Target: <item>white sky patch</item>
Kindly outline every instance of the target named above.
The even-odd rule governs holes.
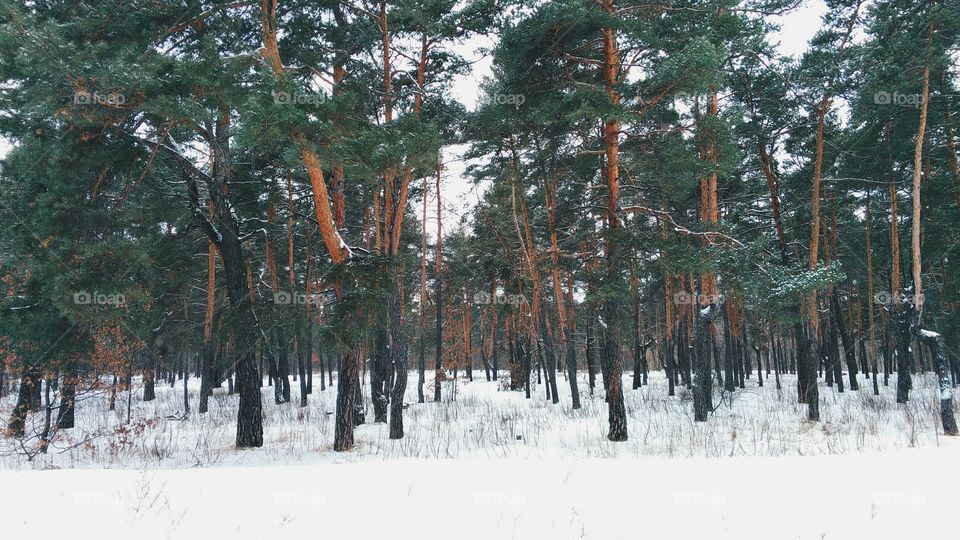
[[[823,0],[807,0],[798,9],[784,16],[772,17],[772,20],[780,25],[780,30],[771,36],[771,40],[776,46],[780,53],[797,59],[807,50],[809,42],[821,27],[821,18],[827,12],[827,8]],[[865,10],[861,13],[865,14]]]

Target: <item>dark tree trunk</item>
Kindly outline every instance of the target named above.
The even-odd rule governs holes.
[[[76,387],[80,378],[80,373],[75,364],[71,363],[66,370],[62,387],[60,393],[60,403],[56,425],[57,429],[69,429],[74,427],[75,423],[75,405]]]
[[[543,365],[542,356],[541,358],[539,349],[538,348],[538,360],[536,364],[536,371],[537,377],[536,382],[537,386],[542,384],[543,371],[542,369]],[[550,398],[550,390],[549,385],[545,385],[545,395],[547,400],[551,399]]]
[[[816,422],[820,420],[819,409],[819,393],[816,362],[818,361],[818,342],[815,329],[807,325],[807,337],[805,338],[807,350],[806,359],[807,365],[805,371],[806,380],[805,395],[805,401],[808,406],[808,420]]]
[[[734,345],[736,352],[736,362],[738,384],[739,388],[744,389],[745,385],[746,372],[749,367],[749,363],[748,354],[745,350],[744,343],[745,329],[741,324],[738,335],[734,341]]]
[[[498,329],[495,323],[492,334],[492,350],[491,354],[492,358],[491,360],[492,364],[492,378],[494,381],[498,380],[499,361],[498,352]],[[495,305],[492,309],[496,309]]]
[[[676,347],[676,353],[679,358],[679,362],[683,384],[688,389],[692,389],[692,366],[687,322],[686,317],[681,317],[677,330]]]
[[[767,366],[769,367],[770,360],[769,358],[770,350],[765,346],[755,346],[753,349],[756,355],[758,387],[764,387],[764,377],[762,360],[764,354],[768,354]]]
[[[799,321],[794,323],[794,345],[793,350],[796,360],[797,388],[798,393],[797,396],[799,404],[806,404],[808,399],[809,394],[807,390],[810,378],[807,372],[815,366],[816,359],[807,360],[810,349],[807,342],[805,326]],[[802,317],[802,309],[800,314]]]
[[[38,409],[36,405],[34,396],[39,391],[42,384],[42,370],[36,366],[27,366],[23,370],[19,387],[17,401],[13,409],[8,425],[8,432],[14,437],[24,437],[25,425],[27,414]]]
[[[334,386],[333,369],[333,361],[329,355],[326,355],[325,360],[326,369],[328,384],[328,386],[332,387]]]
[[[509,355],[508,362],[508,368],[510,375],[510,390],[517,391],[522,389],[524,384],[524,379],[522,372],[524,365],[520,349],[520,345],[517,339],[515,330],[508,333],[508,351]]]
[[[376,330],[373,359],[370,365],[370,381],[375,423],[387,423],[388,391],[385,387],[386,381],[387,366],[390,361],[391,349],[388,345],[388,337],[387,330],[381,327]]]
[[[616,299],[607,299],[604,303],[604,355],[603,362],[607,368],[607,390],[608,420],[609,426],[608,439],[612,441],[626,441],[628,437],[627,420],[622,385],[622,362],[620,346],[621,341],[620,328],[620,302]],[[613,263],[617,258],[613,256],[608,259],[608,265],[615,268]],[[611,270],[608,274],[614,274],[616,270]]]
[[[481,359],[483,366],[485,374],[485,380],[490,383],[491,380],[490,365],[486,350],[486,336],[481,325],[480,336],[480,349]]]
[[[234,351],[237,361],[235,366],[240,394],[236,443],[238,447],[258,447],[263,445],[262,409],[258,378],[259,374],[254,356],[259,327],[252,309],[245,272],[246,266],[238,219],[225,195],[232,176],[232,164],[229,145],[230,137],[230,114],[224,110],[217,119],[214,134],[210,141],[213,158],[213,175],[204,175],[189,165],[183,163],[190,201],[195,209],[200,207],[197,180],[202,179],[208,183],[208,191],[214,199],[216,229],[203,219],[202,212],[197,215],[211,240],[217,243],[223,265],[231,311],[232,330],[236,340]]]
[[[847,330],[839,300],[838,292],[834,289],[831,297],[831,301],[838,330],[842,344],[848,370],[849,387],[853,391],[859,390],[859,385],[857,378],[859,372],[856,357],[856,349],[851,335]]]
[[[640,303],[638,289],[638,283],[635,265],[631,265],[632,312],[633,348],[632,390],[640,388],[642,381],[641,377],[642,371],[640,367],[641,349],[642,340],[640,324]]]
[[[299,388],[300,390],[300,407],[306,407],[308,403],[307,377],[306,366],[307,360],[304,342],[303,320],[299,313],[295,313],[297,327],[296,338],[296,351],[298,362]]]
[[[889,319],[889,314],[888,316],[888,320],[884,330],[884,339],[880,348],[883,357],[884,373],[883,387],[889,387],[889,378],[893,368],[893,358],[895,354],[895,348],[892,342]]]
[[[442,282],[441,276],[438,271],[435,280],[435,345],[435,356],[434,369],[435,373],[434,394],[434,402],[441,402],[441,388],[443,367],[442,366],[442,305],[443,307]]]
[[[278,403],[289,403],[291,399],[289,344],[282,326],[277,326],[276,342],[277,352],[276,358],[277,362],[276,380],[280,391]]]
[[[828,373],[832,373],[832,377],[836,384],[839,393],[844,393],[844,385],[842,371],[842,366],[840,360],[840,346],[838,337],[836,316],[831,314],[827,318],[828,329],[826,333],[824,346],[826,350],[826,356],[828,360]]]
[[[873,385],[874,395],[879,395],[878,372],[876,362],[870,362],[867,356],[866,343],[866,339],[860,339],[859,344],[861,356],[864,358],[864,364],[865,374],[869,374],[872,379]]]
[[[780,378],[780,374],[783,363],[783,340],[782,336],[774,337],[773,348],[778,351],[774,360],[774,370],[775,386],[778,391],[782,389],[782,386]],[[770,363],[768,359],[767,369],[769,375]],[[776,335],[772,331],[770,335]],[[771,330],[773,325],[771,323]]]
[[[145,358],[146,364],[143,373],[143,401],[147,402],[155,400],[155,387],[156,353],[154,349],[154,341],[152,336],[145,352]]]
[[[283,403],[283,395],[282,384],[279,377],[279,363],[272,349],[266,351],[265,354],[269,368],[269,378],[273,387],[274,398],[277,405]]]
[[[572,399],[572,409],[575,410],[581,408],[580,398],[577,379],[577,369],[576,346],[572,332],[568,328],[564,330],[566,333],[565,339],[566,343],[566,366]]]
[[[190,366],[190,352],[182,352],[182,363],[183,377],[182,375],[183,389],[184,419],[188,416],[190,411],[189,392]],[[258,377],[258,381],[263,379]]]
[[[890,311],[889,318],[890,327],[889,332],[892,338],[894,351],[896,356],[897,384],[896,399],[897,403],[906,403],[909,399],[909,393],[912,386],[911,374],[912,368],[912,360],[910,352],[910,312],[905,304],[895,304]]]
[[[525,395],[526,399],[531,399],[531,382],[532,360],[532,355],[531,346],[529,340],[526,336],[521,336],[518,341],[517,348],[517,352],[521,359],[523,373],[521,382],[525,390]]]
[[[362,385],[361,372],[362,360],[359,355],[359,347],[354,360],[357,364],[355,371],[352,375],[353,378],[347,383],[349,388],[352,388],[354,395],[353,420],[354,426],[359,426],[365,424],[365,409],[362,391]],[[341,383],[343,381],[341,376]]]
[[[352,448],[354,440],[354,431],[356,404],[356,392],[354,388],[354,382],[359,380],[359,369],[358,352],[355,348],[342,355],[338,371],[339,384],[337,388],[337,400],[336,405],[334,451],[346,451]]]
[[[543,337],[543,347],[545,350],[546,359],[547,363],[546,368],[546,373],[550,397],[554,405],[559,403],[558,391],[556,379],[557,375],[557,361],[551,335],[548,330],[544,311],[541,308],[539,317],[541,333]]]
[[[595,340],[594,333],[594,319],[591,311],[586,325],[585,336],[586,341],[585,346],[585,353],[587,361],[589,391],[591,396],[594,394],[597,366],[594,345]]]
[[[112,376],[112,381],[109,402],[109,411],[116,411],[116,406],[117,384],[118,380],[115,372]]]
[[[734,340],[730,330],[729,309],[722,309],[724,340],[723,358],[724,374],[724,390],[727,392],[734,392],[736,388],[735,369],[735,361]]]
[[[711,352],[711,328],[712,322],[720,308],[718,304],[710,304],[697,312],[695,322],[694,337],[696,344],[694,354],[695,366],[693,378],[694,420],[698,422],[705,422],[712,407],[712,393]]]
[[[404,437],[403,416],[403,401],[407,383],[407,372],[406,347],[402,330],[402,299],[398,289],[391,297],[389,309],[390,313],[390,350],[393,368],[393,384],[390,400],[389,439],[399,439]],[[397,267],[394,283],[398,286],[402,278]]]
[[[305,318],[305,328],[304,343],[305,347],[306,383],[306,391],[308,395],[312,394],[314,370],[313,367],[313,317],[308,313]],[[322,380],[322,370],[321,372],[321,382]]]
[[[321,391],[325,391],[327,386],[326,371],[327,371],[328,361],[325,354],[321,351],[318,355],[318,364],[319,370],[320,387]]]
[[[675,377],[673,371],[673,366],[674,344],[672,339],[668,340],[666,340],[665,347],[662,348],[662,360],[666,377],[668,382],[668,396],[675,396]]]
[[[632,389],[636,390],[642,386],[642,369],[640,365],[641,352],[640,354],[641,345],[639,337],[636,337],[634,343],[633,350],[632,385]]]
[[[425,373],[426,335],[425,328],[422,327],[421,330],[419,346],[419,354],[417,367],[418,375],[417,391],[418,399],[418,403],[424,403],[425,401],[424,391],[425,377]],[[487,373],[487,380],[490,380],[488,368]]]

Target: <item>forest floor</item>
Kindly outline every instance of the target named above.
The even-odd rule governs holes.
[[[46,523],[71,523],[104,537],[166,538],[235,536],[249,539],[289,533],[340,537],[495,538],[876,538],[952,537],[954,502],[960,494],[960,441],[940,435],[933,375],[917,376],[908,406],[894,403],[894,379],[874,397],[869,382],[861,378],[861,391],[840,393],[821,385],[821,423],[803,422],[805,407],[796,403],[795,378],[786,374],[778,391],[771,376],[760,389],[755,378],[731,395],[714,395],[717,409],[706,424],[693,423],[689,391],[680,388],[669,398],[662,373],[651,373],[650,385],[632,391],[630,373],[623,377],[631,438],[622,444],[606,441],[606,410],[601,391],[590,397],[585,374],[580,382],[584,408],[571,410],[568,383],[559,376],[560,405],[545,400],[545,385],[535,386],[532,400],[486,380],[445,382],[443,402],[416,404],[416,374],[408,383],[404,440],[390,441],[385,424],[360,425],[353,452],[332,452],[335,388],[320,392],[317,380],[307,408],[298,407],[298,384],[292,383],[293,404],[273,405],[273,388],[263,387],[265,447],[240,451],[233,447],[237,398],[217,389],[207,414],[182,419],[182,385],[157,384],[157,400],[143,403],[134,391],[130,425],[126,424],[126,394],[117,397],[117,411],[108,411],[106,394],[85,394],[77,405],[77,428],[58,433],[47,454],[28,458],[12,439],[0,439],[0,502],[3,537],[31,534]],[[6,418],[14,402],[9,396],[0,402],[0,413]],[[191,387],[191,404],[195,410],[197,388]],[[428,374],[427,396],[432,395],[432,374]],[[39,472],[30,469],[71,469]]]

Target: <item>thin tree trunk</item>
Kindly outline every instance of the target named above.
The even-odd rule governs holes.
[[[434,300],[435,310],[435,366],[434,402],[441,402],[442,362],[442,308],[443,304],[442,273],[442,224],[441,165],[438,160],[436,175],[437,221],[435,260],[435,296]]]

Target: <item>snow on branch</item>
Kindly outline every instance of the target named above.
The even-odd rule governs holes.
[[[720,232],[712,231],[693,231],[677,223],[671,214],[665,211],[642,206],[630,206],[622,208],[622,211],[640,213],[651,216],[658,220],[666,223],[677,233],[684,236],[690,236],[704,238],[711,246],[721,244],[728,245],[734,245],[740,248],[744,246],[740,241],[730,236]]]

